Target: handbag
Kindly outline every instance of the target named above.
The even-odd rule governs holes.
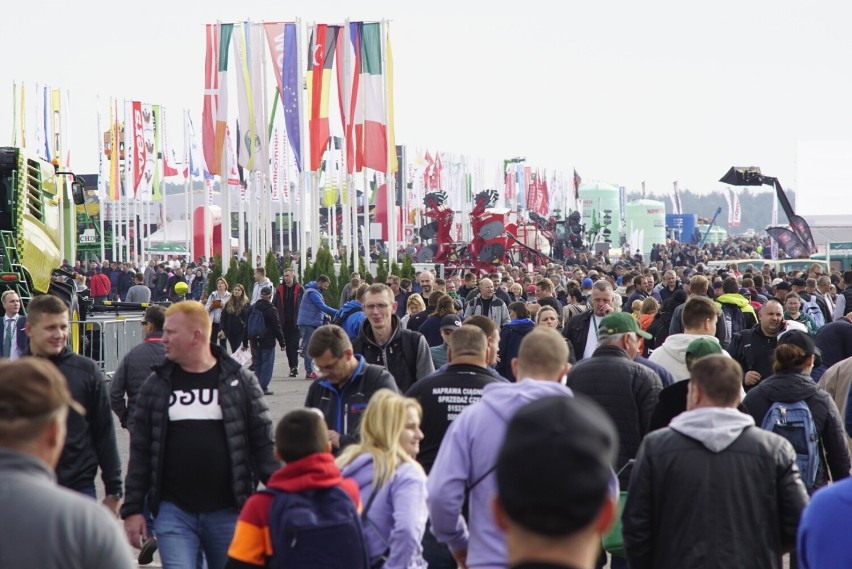
[[[622,523],[621,519],[628,493],[627,491],[619,491],[617,514],[613,523],[609,529],[602,537],[602,546],[604,550],[615,556],[626,557],[626,552],[624,546],[622,530]],[[626,469],[634,464],[634,459],[630,459],[615,475],[617,478]]]

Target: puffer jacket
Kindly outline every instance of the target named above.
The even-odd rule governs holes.
[[[703,408],[680,414],[671,426],[649,434],[643,442],[634,465],[622,521],[623,537],[630,569],[652,569],[742,567],[753,569],[781,569],[781,552],[794,546],[799,517],[807,501],[807,494],[796,469],[794,449],[785,439],[754,427],[749,417],[733,409]]]
[[[508,309],[506,302],[500,299],[496,293],[491,299],[489,311],[485,316],[489,317],[493,321],[500,327],[506,325],[510,319]],[[467,303],[464,314],[464,320],[475,315],[483,315],[483,308],[481,296],[476,296]]]
[[[325,323],[324,313],[333,319],[337,311],[333,308],[326,305],[321,291],[316,281],[312,281],[304,285],[304,290],[298,313],[297,322],[297,326],[308,326],[319,327]]]
[[[237,508],[242,506],[254,490],[253,473],[265,484],[269,477],[280,465],[273,455],[272,424],[260,385],[254,375],[231,358],[218,346],[210,344],[210,348],[220,367],[219,396],[228,451],[231,458],[232,488]],[[142,386],[132,418],[135,427],[131,437],[125,501],[121,509],[121,518],[143,513],[143,504],[146,494],[151,512],[156,516],[160,506],[164,448],[168,426],[168,411],[171,394],[171,377],[177,364],[168,360],[157,368]]]
[[[808,375],[789,370],[777,373],[763,380],[749,391],[742,403],[743,410],[752,416],[757,425],[761,425],[766,414],[774,402],[787,402],[804,401],[810,410],[817,430],[824,453],[820,453],[821,458],[816,478],[815,489],[827,485],[829,471],[833,480],[837,481],[850,476],[850,453],[846,441],[843,421],[834,401],[828,393],[820,389]]]
[[[577,394],[585,395],[596,401],[610,415],[618,430],[620,443],[617,461],[615,466],[617,471],[636,455],[642,440],[649,431],[651,417],[658,400],[659,393],[662,389],[661,379],[652,369],[630,360],[626,352],[618,347],[605,345],[597,348],[591,358],[581,360],[572,368],[567,377],[567,386]],[[621,482],[625,487],[630,472],[624,471],[621,476]]]

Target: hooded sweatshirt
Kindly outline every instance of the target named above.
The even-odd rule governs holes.
[[[754,419],[750,416],[732,408],[712,407],[706,407],[684,412],[674,418],[669,425],[674,430],[700,442],[709,450],[715,453],[722,452],[732,444],[742,433],[745,428],[755,425]]]
[[[237,522],[234,535],[228,553],[228,566],[249,566],[266,567],[266,563],[273,553],[269,530],[269,512],[274,496],[266,493],[256,493],[248,499],[241,512]],[[268,487],[293,493],[314,489],[326,489],[337,485],[351,497],[358,510],[362,508],[357,485],[353,480],[343,478],[330,453],[316,453],[289,463],[277,471],[269,478]]]
[[[503,441],[508,422],[517,410],[525,404],[549,396],[573,396],[570,389],[557,382],[525,379],[517,383],[494,383],[486,386],[481,400],[465,409],[451,424],[443,440],[428,480],[431,531],[439,541],[447,544],[451,551],[467,550],[467,566],[473,569],[494,568],[505,569],[507,556],[504,533],[496,526],[492,513],[492,501],[496,491],[496,477],[494,473],[498,454]],[[469,528],[462,515],[462,505],[469,485]]]
[[[379,488],[363,523],[365,540],[367,544],[371,563],[389,550],[383,569],[425,569],[427,565],[424,559],[421,542],[424,534],[428,512],[426,506],[426,476],[419,464],[406,462],[398,465],[393,475]],[[373,491],[373,458],[368,452],[358,456],[349,464],[343,468],[343,476],[352,477],[357,484],[365,505],[370,501]]]
[[[342,319],[338,325],[344,329],[350,340],[354,340],[360,333],[361,326],[366,317],[361,303],[354,299],[346,302],[336,314],[333,319]]]
[[[670,372],[676,382],[687,379],[691,376],[685,364],[686,351],[690,343],[699,338],[706,338],[718,344],[719,340],[715,336],[705,335],[696,335],[683,333],[668,336],[662,345],[651,353],[648,359],[653,362],[662,366]]]

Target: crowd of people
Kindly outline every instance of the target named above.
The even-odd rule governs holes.
[[[91,361],[68,350],[68,309],[57,297],[37,297],[20,316],[20,298],[4,293],[4,362],[0,363],[0,470],[12,480],[0,503],[8,508],[39,493],[27,521],[59,511],[69,522],[51,529],[51,543],[74,543],[73,548],[0,549],[0,566],[122,567],[130,565],[129,542],[144,565],[158,549],[164,567],[230,569],[273,566],[422,568],[645,567],[782,567],[782,555],[789,552],[791,567],[849,567],[852,554],[837,520],[852,516],[849,399],[852,367],[852,272],[825,274],[823,263],[784,275],[761,262],[761,243],[733,248],[655,247],[649,259],[585,256],[539,266],[497,266],[488,274],[388,276],[385,282],[367,282],[354,272],[336,310],[325,303],[328,275],[302,285],[290,268],[274,284],[258,266],[251,291],[220,278],[211,294],[145,310],[145,342],[128,353],[109,385]],[[267,410],[276,348],[285,352],[290,377],[311,381],[303,407],[274,419]],[[130,459],[122,481],[112,417],[130,433]],[[709,268],[706,255],[755,256],[751,264]],[[27,543],[25,522],[0,521],[3,534]],[[106,508],[94,506],[96,473],[101,472]],[[123,518],[125,536],[118,535],[108,513]],[[206,279],[206,267],[187,267],[196,279]]]

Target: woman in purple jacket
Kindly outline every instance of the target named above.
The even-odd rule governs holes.
[[[422,413],[419,403],[414,399],[401,396],[383,388],[373,395],[362,417],[360,429],[361,443],[348,446],[336,461],[344,477],[352,477],[358,484],[363,505],[361,515],[372,566],[387,569],[421,569],[427,566],[423,558],[421,544],[428,515],[426,501],[426,476],[422,468],[415,460],[423,434],[420,428]]]

